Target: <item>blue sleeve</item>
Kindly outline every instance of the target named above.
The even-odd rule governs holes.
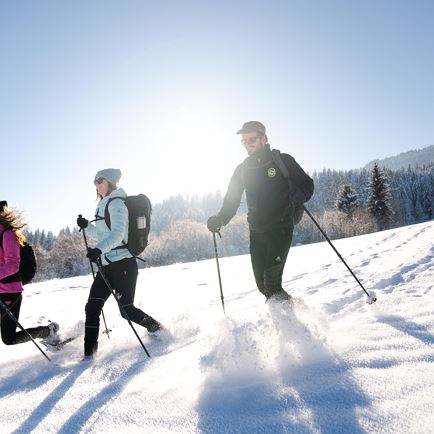
[[[116,247],[120,246],[123,242],[127,242],[128,240],[124,238],[127,233],[128,227],[128,210],[123,200],[119,199],[117,200],[113,200],[108,204],[108,209],[110,216],[111,229],[108,236],[104,239],[96,244],[96,248],[100,249],[103,254],[107,253]]]

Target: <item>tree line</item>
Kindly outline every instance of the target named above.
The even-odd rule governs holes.
[[[315,192],[307,207],[331,239],[355,236],[433,219],[434,189],[434,162],[426,165],[393,170],[379,167],[376,163],[372,169],[341,171],[325,169],[312,175],[315,185]],[[196,261],[213,257],[214,252],[211,235],[206,226],[206,218],[217,213],[224,199],[220,191],[199,196],[175,196],[153,206],[150,242],[143,255],[147,266],[159,266],[179,262]],[[85,255],[83,236],[77,229],[64,228],[56,236],[49,232],[37,230],[26,233],[28,242],[34,247],[38,261],[38,271],[35,281],[76,276],[90,273],[90,267]],[[229,224],[222,229],[222,237],[219,241],[219,253],[222,257],[248,253],[249,234],[246,219],[246,206],[244,198],[237,214]],[[323,237],[306,214],[294,230],[293,244],[305,244],[321,241]]]

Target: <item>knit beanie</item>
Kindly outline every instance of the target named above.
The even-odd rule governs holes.
[[[95,176],[95,180],[99,178],[103,178],[107,180],[109,183],[114,184],[118,183],[121,177],[121,171],[120,169],[108,168],[109,169],[104,169],[97,172]]]

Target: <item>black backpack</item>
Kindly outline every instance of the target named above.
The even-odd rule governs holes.
[[[31,282],[35,275],[37,270],[37,266],[35,254],[32,246],[26,243],[22,246],[20,246],[20,260],[19,271],[12,275],[6,277],[0,280],[0,283],[9,283],[21,281],[23,285],[27,284]],[[3,237],[6,230],[12,230],[10,229],[5,229],[0,235],[0,245],[3,250]]]
[[[279,150],[273,148],[272,153],[272,157],[274,162],[278,167],[282,174],[288,181],[291,197],[294,193],[294,190],[298,188],[291,180],[289,176],[289,172],[281,157]],[[304,213],[304,203],[294,203],[293,206],[294,211],[293,218],[293,224],[296,225],[301,221]]]
[[[109,229],[111,229],[111,222],[108,207],[111,201],[118,199],[123,200],[128,210],[129,216],[128,239],[128,243],[125,243],[121,246],[114,248],[116,249],[127,248],[130,253],[135,257],[142,253],[148,245],[148,241],[150,229],[152,208],[151,202],[147,196],[143,194],[141,194],[134,196],[129,196],[125,198],[119,197],[110,198],[105,208],[104,217],[105,222]]]

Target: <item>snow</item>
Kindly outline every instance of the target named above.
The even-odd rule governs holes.
[[[293,311],[281,305],[267,305],[255,287],[248,256],[221,258],[220,262],[227,318],[222,311],[215,260],[141,270],[136,295],[137,305],[165,324],[168,330],[157,339],[150,337],[141,327],[136,328],[153,358],[148,359],[129,326],[120,316],[114,300],[110,298],[104,309],[112,334],[100,336],[100,350],[94,362],[82,362],[82,338],[73,341],[59,352],[49,354],[53,362],[47,362],[31,342],[11,347],[0,344],[0,424],[3,433],[74,433],[79,432],[108,433],[429,433],[434,431],[434,245],[434,222],[421,224],[338,241],[335,245],[367,289],[379,298],[375,304],[368,306],[365,295],[327,243],[291,248],[284,276],[284,287],[296,298]],[[83,332],[84,308],[92,276],[87,276],[33,284],[26,287],[20,321],[27,328],[51,319],[59,322],[64,336]]]

